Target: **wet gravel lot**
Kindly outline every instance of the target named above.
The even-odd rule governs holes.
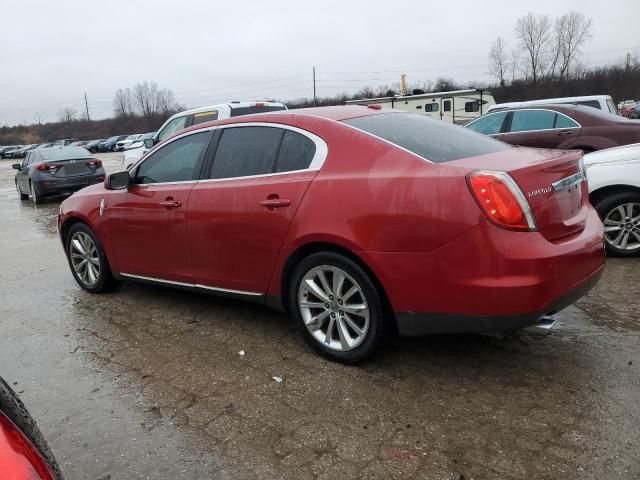
[[[640,259],[609,259],[601,284],[575,306],[559,313],[555,331],[545,338],[519,333],[501,339],[471,335],[397,339],[372,361],[361,367],[346,367],[320,359],[305,346],[285,316],[264,307],[177,290],[125,282],[109,295],[91,295],[82,291],[72,279],[55,229],[59,198],[38,206],[17,199],[10,160],[1,160],[0,173],[0,374],[19,392],[48,439],[67,479],[377,479],[400,478],[439,479],[531,479],[640,478]],[[109,172],[117,171],[120,154],[101,155]]]

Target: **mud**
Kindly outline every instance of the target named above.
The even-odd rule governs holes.
[[[55,221],[60,198],[38,206],[17,199],[9,160],[0,162],[0,373],[21,395],[46,436],[68,479],[352,479],[418,478],[423,479],[535,479],[640,478],[640,259],[609,259],[601,284],[577,305],[559,313],[555,331],[545,338],[519,333],[501,339],[469,335],[398,339],[373,360],[362,367],[346,367],[320,359],[305,346],[286,317],[265,307],[176,290],[126,282],[107,295],[89,295],[73,282],[57,235]],[[119,154],[102,155],[109,172],[117,170]]]

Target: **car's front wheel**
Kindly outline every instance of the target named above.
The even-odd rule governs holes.
[[[82,223],[75,223],[69,230],[66,236],[66,252],[73,276],[78,284],[85,290],[91,293],[101,293],[110,290],[115,282],[104,250],[99,240],[90,227]]]
[[[632,256],[640,254],[640,193],[632,192],[621,192],[603,198],[596,203],[596,209],[603,220],[605,231],[605,239],[607,252],[613,256]]]
[[[358,363],[368,358],[380,347],[387,335],[388,327],[383,301],[380,292],[366,271],[354,261],[342,255],[331,252],[320,252],[308,256],[296,267],[290,283],[289,302],[290,311],[295,318],[302,335],[312,348],[325,357],[335,361],[350,364]]]

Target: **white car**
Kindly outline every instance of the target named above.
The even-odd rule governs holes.
[[[121,151],[125,149],[134,142],[138,140],[143,135],[141,134],[134,134],[128,136],[122,140],[118,141],[115,146],[115,151]]]
[[[160,128],[152,138],[152,142],[147,140],[145,143],[157,144],[162,141],[171,136],[176,132],[190,126],[210,121],[244,115],[285,110],[288,108],[284,104],[275,102],[243,102],[235,101],[228,103],[220,104],[201,107],[177,113],[168,119]],[[125,170],[129,168],[141,158],[149,149],[146,145],[142,145],[137,148],[130,148],[126,150],[123,160],[123,167]]]
[[[640,143],[597,151],[584,156],[584,163],[586,170],[590,193],[590,200],[604,221],[606,247],[609,254],[616,256],[632,256],[640,254]]]

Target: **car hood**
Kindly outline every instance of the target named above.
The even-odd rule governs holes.
[[[607,149],[605,149],[590,153],[584,156],[584,164],[588,166],[600,165],[604,164],[624,162],[640,162],[640,143],[633,144]]]

